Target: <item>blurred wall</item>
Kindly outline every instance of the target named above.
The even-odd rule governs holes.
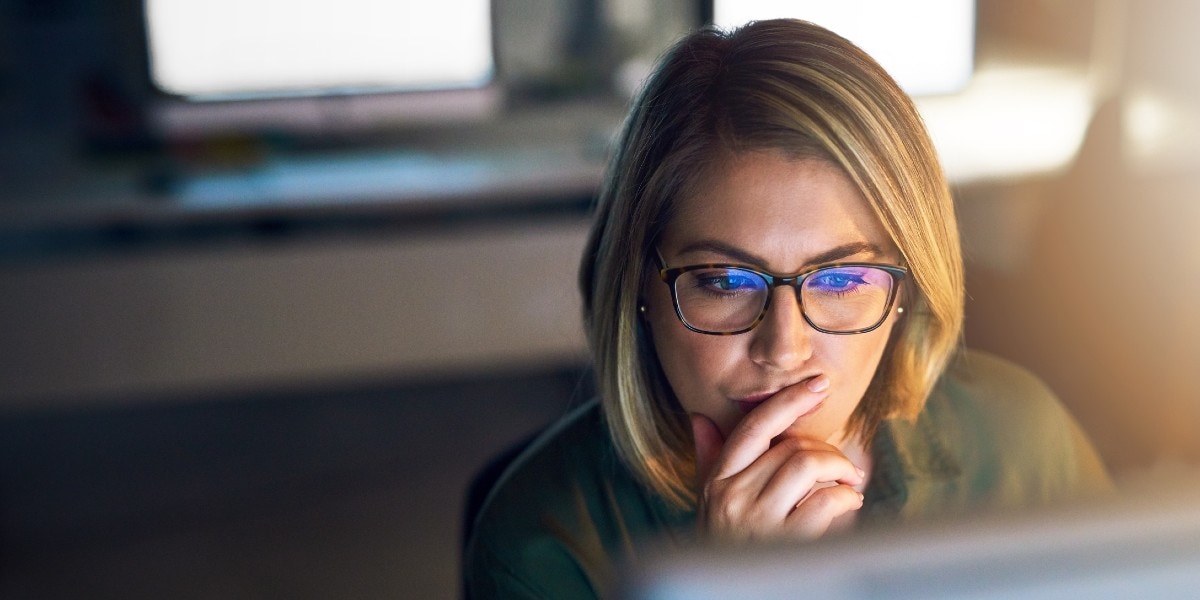
[[[585,361],[573,276],[588,225],[582,217],[530,220],[519,225],[476,224],[388,234],[214,242],[193,247],[117,251],[0,264],[4,292],[0,305],[0,327],[5,341],[0,352],[0,410],[119,404],[260,390],[350,385],[401,378],[445,377],[470,373],[557,368]]]
[[[1200,4],[1160,0],[1149,2],[1099,2],[1094,5],[1115,12],[1118,37],[1107,43],[1118,46],[1094,49],[1114,75],[1111,93],[1102,96],[1080,156],[1068,171],[1057,177],[961,190],[960,203],[968,262],[967,343],[993,350],[1029,366],[1049,382],[1092,435],[1108,464],[1119,473],[1200,463],[1200,312],[1200,236],[1200,71],[1190,58],[1200,54]],[[1017,31],[1023,22],[1034,35],[1044,38],[1059,29],[1069,30],[1076,15],[1059,9],[1065,2],[1014,2],[998,19]],[[981,245],[1018,244],[1014,262],[1002,265],[978,258],[996,250]],[[1014,220],[1016,236],[998,239],[993,232]]]

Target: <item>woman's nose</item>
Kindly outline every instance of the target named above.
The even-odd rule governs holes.
[[[816,332],[803,317],[798,296],[798,290],[790,286],[782,286],[773,290],[773,296],[767,311],[759,325],[749,333],[753,336],[750,347],[750,358],[756,363],[776,370],[789,370],[799,367],[812,356],[811,336]]]

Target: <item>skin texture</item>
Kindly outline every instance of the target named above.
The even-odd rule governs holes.
[[[849,523],[860,506],[870,467],[862,442],[846,432],[846,424],[872,379],[896,318],[894,310],[879,328],[866,334],[832,335],[816,331],[803,319],[793,287],[776,288],[764,320],[753,331],[733,336],[712,336],[689,331],[675,316],[669,289],[651,272],[644,289],[645,315],[659,360],[680,403],[692,416],[701,493],[699,527],[714,536],[733,539],[812,538]],[[675,217],[666,227],[658,248],[668,267],[714,262],[744,264],[778,274],[794,274],[833,260],[899,264],[899,252],[851,181],[834,165],[818,159],[793,159],[772,150],[739,154],[726,161],[692,197],[682,198]],[[747,414],[747,400],[757,402]]]

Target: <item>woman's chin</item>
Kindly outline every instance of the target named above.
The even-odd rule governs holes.
[[[823,420],[801,418],[791,425],[780,437],[784,437],[812,439],[833,443],[834,439],[839,437],[839,433],[843,428]]]

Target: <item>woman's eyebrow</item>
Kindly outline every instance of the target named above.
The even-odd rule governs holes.
[[[718,240],[701,240],[685,246],[679,250],[680,255],[692,252],[703,252],[719,254],[741,263],[765,267],[769,261],[762,257],[753,253]],[[805,262],[804,267],[843,260],[853,256],[868,254],[871,258],[880,257],[884,253],[879,246],[868,242],[861,241],[842,244],[831,248],[811,257]]]
[[[869,255],[872,259],[877,258],[883,255],[883,250],[877,245],[867,242],[853,242],[837,246],[827,251],[821,253],[809,259],[805,266],[812,266],[820,264],[844,260],[850,257],[865,254]]]

